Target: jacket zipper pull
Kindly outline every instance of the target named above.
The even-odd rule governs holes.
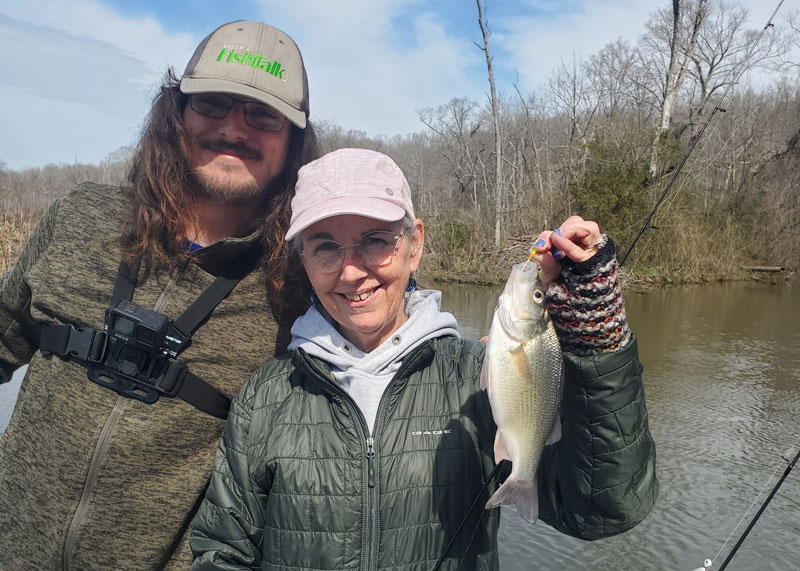
[[[368,484],[370,488],[375,487],[374,478],[374,470],[373,459],[375,455],[374,446],[374,438],[370,436],[367,440],[367,445],[368,447],[366,456],[368,460]]]

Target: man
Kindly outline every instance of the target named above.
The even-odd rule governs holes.
[[[47,210],[14,268],[0,279],[0,379],[5,383],[18,366],[30,364],[10,423],[0,442],[0,570],[188,568],[191,562],[187,530],[210,476],[213,455],[230,399],[254,367],[274,352],[278,328],[269,301],[280,296],[283,240],[297,168],[317,156],[316,137],[308,119],[308,87],[301,54],[290,36],[261,22],[237,21],[219,27],[199,45],[179,82],[171,72],[155,99],[132,163],[128,186],[121,188],[83,183]],[[267,259],[267,293],[260,266]]]

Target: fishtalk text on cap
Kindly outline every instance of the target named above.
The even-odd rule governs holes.
[[[223,48],[218,56],[217,61],[222,61],[223,59],[228,63],[236,63],[259,68],[285,81],[289,79],[285,74],[286,69],[282,69],[280,62],[266,60],[264,56],[260,54],[252,54],[248,51],[239,54],[230,48]]]

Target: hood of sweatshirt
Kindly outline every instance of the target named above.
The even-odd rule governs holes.
[[[406,313],[410,318],[386,340],[371,352],[365,353],[340,334],[323,308],[314,306],[296,320],[291,331],[293,337],[288,349],[302,348],[305,352],[330,364],[335,382],[351,396],[364,415],[369,430],[373,431],[378,408],[384,391],[401,365],[403,357],[429,339],[445,336],[459,336],[456,319],[450,313],[440,311],[441,292],[434,290],[416,290],[406,298]]]

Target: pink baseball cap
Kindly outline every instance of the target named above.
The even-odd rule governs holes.
[[[285,238],[287,242],[316,222],[334,216],[349,214],[362,216],[388,222],[398,221],[407,216],[415,218],[409,185],[403,173],[391,158],[381,153],[365,149],[346,148],[331,152],[299,169],[294,198],[291,203],[292,211],[291,222]]]

